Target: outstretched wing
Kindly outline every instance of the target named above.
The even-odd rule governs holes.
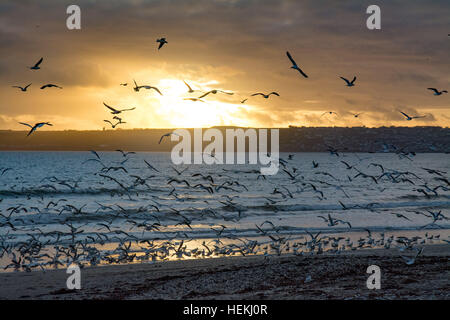
[[[208,92],[207,92],[199,97],[197,98],[200,99],[206,96],[212,92],[210,91]]]
[[[401,111],[399,112],[402,113],[405,117],[410,118],[408,115]]]
[[[190,86],[190,85],[186,83],[187,82],[183,80],[183,81],[185,84],[189,89],[189,91],[193,91],[193,90]]]
[[[171,134],[170,133],[162,135],[158,143],[159,144],[162,142],[163,138],[168,136]]]
[[[308,78],[308,74],[307,76],[299,67],[295,68],[306,78]]]
[[[158,88],[154,87],[149,87],[151,88],[158,92],[160,95],[163,95]]]
[[[41,58],[34,66],[34,67],[38,67],[42,62],[43,61],[43,57],[41,57]]]
[[[104,105],[105,106],[112,111],[117,112],[117,110],[111,107],[105,103],[103,103]]]
[[[122,112],[123,111],[130,111],[135,109],[135,107],[132,108],[119,110]]]
[[[435,92],[436,93],[438,93],[438,90],[435,88],[428,88],[426,89],[431,90]]]
[[[286,51],[286,53],[292,64],[296,66],[297,64],[288,51]]]
[[[343,77],[339,77],[346,82],[348,84],[350,84],[349,80]]]
[[[33,128],[33,126],[29,124],[25,123],[19,122],[21,124],[27,126],[31,128]]]

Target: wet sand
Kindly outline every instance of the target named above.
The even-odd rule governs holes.
[[[171,299],[350,299],[450,299],[450,245],[444,245],[428,245],[413,265],[406,265],[398,249],[376,249],[347,252],[339,254],[328,254],[309,256],[269,256],[235,257],[163,262],[151,264],[142,264],[90,267],[81,269],[81,289],[72,291],[65,288],[67,276],[65,269],[29,272],[14,272],[0,274],[0,299]],[[368,266],[373,264],[381,267],[381,290],[367,290],[366,282],[369,275],[366,271]]]

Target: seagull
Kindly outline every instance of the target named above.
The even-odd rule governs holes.
[[[231,92],[228,92],[220,90],[218,90],[214,89],[214,90],[209,91],[197,98],[200,99],[207,96],[208,94],[213,93],[211,94],[216,94],[218,92],[224,93],[229,95],[233,95],[235,93]]]
[[[398,111],[401,113],[405,116],[407,121],[410,121],[417,118],[423,118],[426,116],[415,116],[411,117],[405,113],[401,111]]]
[[[196,102],[199,101],[197,102],[201,102],[205,103],[205,101],[198,98],[185,98],[182,100],[188,100]]]
[[[19,88],[22,92],[26,92],[28,87],[32,84],[31,83],[29,84],[28,85],[24,87],[16,86],[11,86],[14,88]]]
[[[134,108],[126,109],[118,110],[113,108],[109,106],[105,103],[103,103],[107,108],[111,110],[111,114],[119,114],[124,111],[130,111],[136,109]]]
[[[404,261],[407,265],[410,265],[414,264],[418,256],[423,252],[423,248],[419,248],[421,249],[416,249],[416,255],[413,257],[411,257],[401,256]]]
[[[30,68],[32,70],[38,70],[40,69],[39,65],[42,63],[43,59],[43,57],[39,58],[41,59],[33,66],[28,68]]]
[[[158,50],[162,48],[164,44],[169,43],[167,42],[165,37],[162,38],[158,39],[157,38],[156,42],[159,42]]]
[[[37,123],[33,126],[29,124],[25,123],[19,122],[21,124],[30,127],[31,129],[27,135],[27,138],[30,135],[39,128],[45,125],[53,126],[52,125],[52,124],[48,122],[41,122]]]
[[[105,122],[109,123],[113,129],[118,125],[121,124],[125,124],[126,122],[119,121],[115,124],[114,125],[111,121],[107,120],[102,120]]]
[[[272,92],[268,94],[260,93],[256,93],[251,95],[251,96],[255,96],[260,95],[264,97],[266,99],[268,99],[271,94],[272,96],[272,94],[277,96],[281,96],[276,92]]]
[[[197,98],[200,99],[208,95],[209,94],[217,94],[219,92],[229,95],[233,95],[235,93],[231,92],[227,92],[220,90],[215,89],[210,91],[209,91]]]
[[[352,115],[356,118],[357,118],[362,114],[364,113],[363,112],[354,114]]]
[[[63,88],[57,85],[53,84],[45,84],[47,85],[42,85],[44,86],[40,87],[41,90],[47,88],[55,87],[56,88],[63,89]]]
[[[146,89],[153,89],[158,92],[161,96],[163,95],[160,90],[156,87],[151,86],[147,85],[141,85],[143,86],[139,86],[137,91],[138,91],[143,88]]]
[[[356,79],[356,76],[354,76],[353,80],[351,82],[347,79],[343,77],[339,77],[346,82],[348,87],[350,87],[354,86],[354,83]]]
[[[134,91],[138,92],[140,88],[137,84],[135,80],[133,80],[135,85],[134,89],[133,87]]]
[[[129,84],[127,83],[122,83],[119,85],[123,86],[127,86]]]
[[[118,150],[114,150],[121,153],[123,157],[126,157],[131,154],[136,154],[136,152],[130,151],[131,152],[126,152],[120,149],[116,149]]]
[[[434,95],[438,96],[443,94],[444,93],[448,93],[447,90],[444,90],[440,91],[435,88],[428,88],[426,89],[434,91]]]
[[[167,133],[161,136],[161,137],[158,144],[160,144],[162,141],[164,137],[168,137],[172,135],[176,135],[179,136],[178,134],[171,132],[169,133]]]
[[[337,115],[337,113],[333,111],[328,111],[324,112],[321,116],[321,117],[326,114],[330,114],[330,115],[334,114]]]
[[[288,51],[286,51],[286,53],[292,64],[291,68],[296,70],[300,72],[305,78],[308,78],[308,76],[299,68],[297,64],[292,57]]]
[[[188,83],[184,80],[183,79],[184,84],[188,87],[188,91],[189,93],[193,93],[195,90],[192,89]]]
[[[249,99],[247,98],[242,100],[241,99],[240,103],[243,104]]]

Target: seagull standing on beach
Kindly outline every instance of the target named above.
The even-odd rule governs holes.
[[[37,123],[33,126],[29,124],[25,123],[19,122],[21,124],[30,127],[31,129],[27,135],[27,138],[30,135],[39,128],[45,125],[52,126],[52,124],[48,122],[41,122]]]
[[[34,66],[30,67],[28,67],[32,70],[38,70],[41,68],[39,67],[43,60],[43,57],[41,57],[41,58]]]
[[[300,72],[300,74],[301,74],[306,78],[308,78],[308,76],[299,68],[297,64],[292,57],[288,51],[286,53],[292,64],[291,68],[296,70]]]

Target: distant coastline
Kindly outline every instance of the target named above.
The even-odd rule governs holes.
[[[280,152],[327,152],[330,146],[341,152],[395,152],[399,151],[423,153],[450,153],[450,128],[428,126],[416,127],[380,127],[376,128],[358,127],[297,127],[291,126],[287,128],[280,128]],[[120,129],[118,130],[103,130],[81,131],[70,130],[60,131],[40,131],[30,137],[26,137],[26,131],[0,130],[0,151],[82,151],[86,150],[111,151],[118,149],[137,151],[170,152],[176,142],[172,142],[168,139],[158,145],[160,136],[175,129]],[[229,128],[238,128],[236,127],[214,127],[223,131]],[[207,146],[208,142],[204,142],[203,146]]]

